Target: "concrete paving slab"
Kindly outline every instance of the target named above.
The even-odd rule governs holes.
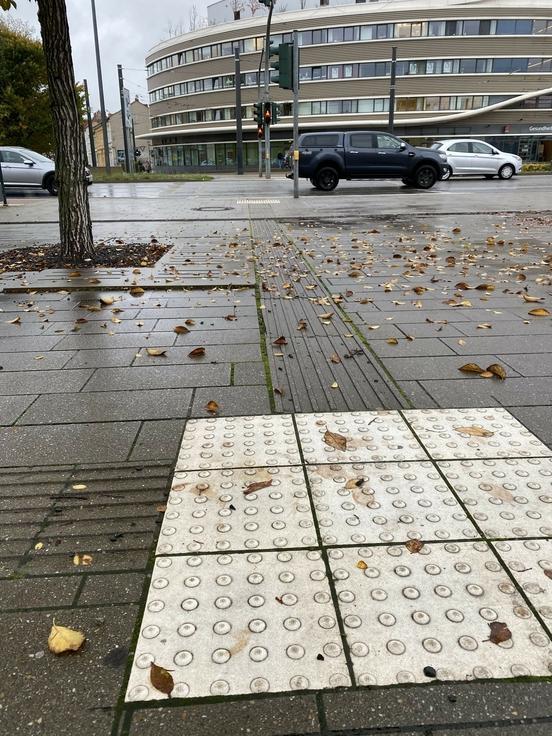
[[[430,461],[368,464],[309,466],[307,471],[323,543],[329,545],[401,542],[408,539],[427,540],[472,539],[480,535]]]
[[[68,369],[97,368],[102,367],[127,367],[131,366],[139,350],[140,349],[132,348],[105,348],[97,351],[86,349],[69,353],[72,357],[64,367]],[[57,353],[53,351],[47,355],[56,357]]]
[[[239,550],[278,549],[316,546],[317,540],[303,470],[300,466],[195,471],[175,473],[159,538],[156,554],[163,555]],[[260,488],[255,491],[256,483]]]
[[[75,392],[80,391],[85,384],[92,375],[92,371],[88,370],[50,370],[42,372],[14,372],[0,373],[0,395],[45,394],[59,393],[60,391]]]
[[[219,404],[218,415],[223,416],[237,416],[242,415],[245,406],[251,412],[258,415],[266,414],[271,410],[271,406],[267,389],[264,385],[238,386],[203,388],[197,389],[194,395],[194,400],[190,414],[195,417],[213,416],[211,412],[207,411],[206,407],[209,402],[214,401]]]
[[[174,460],[178,453],[185,424],[185,420],[159,420],[147,421],[143,423],[132,450],[130,460]]]
[[[536,457],[547,457],[552,455],[552,451],[542,443],[504,409],[500,408],[488,409],[407,410],[403,414],[432,458],[437,459],[458,459]]]
[[[530,675],[545,676],[550,673],[552,646],[550,640],[530,610],[524,605],[511,581],[484,541],[425,545],[417,554],[412,554],[404,547],[351,548],[330,550],[329,555],[357,682],[362,685],[379,685],[413,682],[428,682],[423,667],[433,667],[439,680],[459,680]],[[506,621],[512,638],[500,644],[493,644],[489,639],[492,623]],[[359,559],[367,565],[366,569],[358,570]]]
[[[6,580],[0,582],[0,606],[3,611],[18,609],[48,608],[54,606],[72,606],[81,581],[74,577],[55,578],[51,577]]]
[[[52,465],[69,462],[96,462],[101,456],[106,462],[115,461],[124,461],[128,456],[140,426],[138,422],[123,422],[111,423],[102,422],[91,424],[16,427],[0,429],[0,466]]]
[[[126,573],[101,574],[91,574],[87,575],[77,601],[79,606],[98,605],[108,601],[113,604],[121,604],[138,603],[141,597],[144,580],[144,572]]]
[[[122,391],[157,389],[180,389],[188,387],[193,388],[200,386],[229,385],[230,381],[230,368],[229,364],[192,366],[165,366],[159,363],[163,357],[148,357],[149,360],[157,363],[150,366],[141,367],[135,366],[127,368],[98,368],[86,386],[83,392]]]
[[[104,391],[58,394],[52,394],[40,397],[19,419],[18,425],[65,424],[88,422],[100,422],[184,418],[188,415],[192,397],[192,389],[150,389],[152,390]]]
[[[548,405],[542,406],[518,407],[511,407],[511,413],[543,442],[549,446],[552,446],[552,406]]]
[[[376,352],[378,356],[385,358],[390,357],[425,357],[432,358],[436,356],[445,356],[455,354],[454,346],[455,342],[451,340],[450,345],[445,344],[441,339],[435,338],[420,338],[413,341],[406,339],[399,339],[398,344],[389,344],[385,340],[373,339],[373,333],[368,332],[364,332],[364,335],[369,342],[372,349]],[[481,348],[484,351],[490,348]]]
[[[24,396],[0,396],[0,426],[8,426],[14,423],[33,402],[38,397],[35,395],[28,395]]]
[[[467,363],[475,363],[485,368],[494,363],[502,363],[500,359],[492,355],[469,355],[467,356],[446,356],[427,358],[385,358],[385,365],[396,381],[404,381],[415,380],[420,381],[439,380],[465,380],[466,374],[461,372],[459,368]],[[510,376],[515,376],[520,374],[515,370],[508,372]]]
[[[157,557],[126,696],[127,702],[167,698],[150,681],[150,667],[152,663],[175,670],[173,697],[200,697],[246,693],[258,693],[344,686],[350,683],[321,552],[286,551],[214,556]],[[308,638],[300,634],[299,630],[308,630]]]
[[[533,537],[552,537],[552,458],[543,458],[490,460],[464,460],[439,462],[438,466],[471,516],[488,538]]]
[[[73,352],[57,352],[51,351],[40,354],[38,351],[34,354],[31,352],[0,353],[0,365],[4,372],[14,371],[19,372],[38,371],[57,370],[66,366],[68,362],[74,354]],[[84,367],[87,366],[69,366],[73,368]],[[3,347],[3,341],[0,341],[0,347]]]
[[[182,707],[133,711],[129,736],[164,736],[168,733],[177,734],[183,726],[188,736],[210,736],[228,734],[235,736],[278,736],[285,734],[299,734],[311,736],[319,736],[319,727],[317,705],[314,697],[300,695],[236,701]]]

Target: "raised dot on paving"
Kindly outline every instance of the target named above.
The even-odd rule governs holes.
[[[486,543],[482,542],[425,544],[418,553],[410,553],[405,546],[329,549],[330,561],[357,683],[361,685],[386,685],[395,683],[428,682],[423,668],[432,667],[440,680],[467,680],[529,676],[549,676],[552,672],[552,646],[549,638]],[[512,637],[495,644],[490,640],[492,625],[505,624]]]
[[[431,457],[435,459],[466,459],[512,457],[532,457],[552,456],[552,450],[545,445],[507,411],[501,408],[473,408],[469,409],[440,409],[408,410],[403,413]]]
[[[487,537],[552,537],[552,458],[536,458],[516,459],[440,461],[439,466],[475,522]]]
[[[539,614],[547,626],[550,634],[552,631],[552,540],[527,540],[525,541],[504,541],[492,543],[494,547]]]
[[[307,464],[392,461],[425,460],[428,456],[398,412],[390,411],[368,411],[366,412],[299,414],[295,415],[302,452]]]
[[[428,462],[379,463],[308,466],[308,475],[323,543],[327,545],[376,543],[403,541],[410,539],[436,540],[459,539],[473,539],[480,535],[432,463]]]
[[[300,464],[300,460],[293,422],[290,415],[276,415],[274,416],[230,417],[201,419],[191,419],[187,422],[176,466],[176,471],[225,468],[260,467]]]
[[[171,698],[190,698],[339,687],[351,685],[324,565],[320,551],[275,552],[157,558],[136,649],[126,697],[127,701],[166,699],[167,695],[153,687],[150,674],[152,662],[170,671],[174,684]]]
[[[317,546],[317,538],[302,466],[230,469],[179,472],[175,474],[157,547],[157,554],[194,553],[220,551]]]

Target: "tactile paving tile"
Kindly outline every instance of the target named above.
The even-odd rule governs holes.
[[[318,542],[302,467],[298,466],[212,470],[175,473],[157,548],[157,554],[200,553],[211,551],[250,550],[256,549],[317,546]],[[243,494],[253,483],[272,483],[252,493]]]
[[[480,535],[431,462],[383,463],[309,466],[308,475],[323,543],[329,545],[374,543],[404,541],[408,539],[439,540],[475,538]]]
[[[552,537],[552,458],[444,461],[438,465],[486,537]]]
[[[302,450],[306,464],[391,461],[426,460],[427,455],[397,411],[368,411],[364,412],[299,414],[295,415]],[[345,450],[337,449],[324,441],[326,431],[346,437],[347,445]]]
[[[233,417],[198,419],[191,419],[187,422],[176,467],[176,471],[225,468],[258,467],[301,464],[292,418],[289,414],[269,416]]]
[[[458,459],[508,457],[551,456],[552,450],[547,447],[507,411],[501,408],[471,408],[469,409],[441,409],[407,410],[403,412],[431,457],[435,459]],[[483,428],[493,435],[482,437],[459,431],[462,427],[472,431]]]
[[[535,609],[541,616],[545,624],[552,630],[552,540],[528,540],[524,541],[505,541],[492,543],[493,545],[533,605]]]
[[[550,640],[485,542],[426,544],[419,553],[410,554],[404,546],[333,549],[328,551],[357,682],[361,685],[380,685],[411,682],[429,682],[423,671],[425,666],[434,668],[439,680],[464,680],[468,679],[550,675],[552,671],[552,648]],[[504,622],[513,634],[511,639],[497,645],[489,641],[491,622]],[[356,566],[359,561],[366,564],[366,570]]]
[[[319,551],[278,552],[157,558],[137,646],[126,697],[127,701],[155,700],[168,697],[151,686],[149,665],[153,662],[171,671],[175,686],[171,696],[181,698],[326,688],[350,685],[350,681],[324,565]]]

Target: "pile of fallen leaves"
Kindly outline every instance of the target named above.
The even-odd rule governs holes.
[[[96,254],[94,259],[88,259],[79,265],[82,267],[91,267],[95,266],[110,267],[151,267],[172,247],[160,243],[153,237],[149,243],[126,243],[120,240],[101,242],[96,246]],[[0,253],[0,273],[19,271],[40,271],[51,268],[73,268],[76,264],[63,262],[59,245],[46,245],[37,247],[23,248],[17,248]]]

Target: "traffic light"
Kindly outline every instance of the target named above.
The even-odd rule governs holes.
[[[263,102],[257,102],[253,104],[254,114],[254,119],[256,123],[262,127],[264,118],[263,117]]]
[[[259,139],[262,139],[264,136],[264,126],[262,125],[258,125],[257,131],[257,135]]]
[[[273,125],[278,123],[281,112],[281,110],[280,105],[276,103],[272,103],[271,112],[271,124]]]
[[[270,66],[276,71],[271,76],[271,82],[278,84],[281,89],[293,90],[293,76],[294,64],[293,43],[282,43],[277,46],[271,43],[269,47],[269,56]]]
[[[271,103],[269,102],[265,102],[264,105],[264,111],[263,116],[264,124],[268,126],[270,126],[272,119]]]

